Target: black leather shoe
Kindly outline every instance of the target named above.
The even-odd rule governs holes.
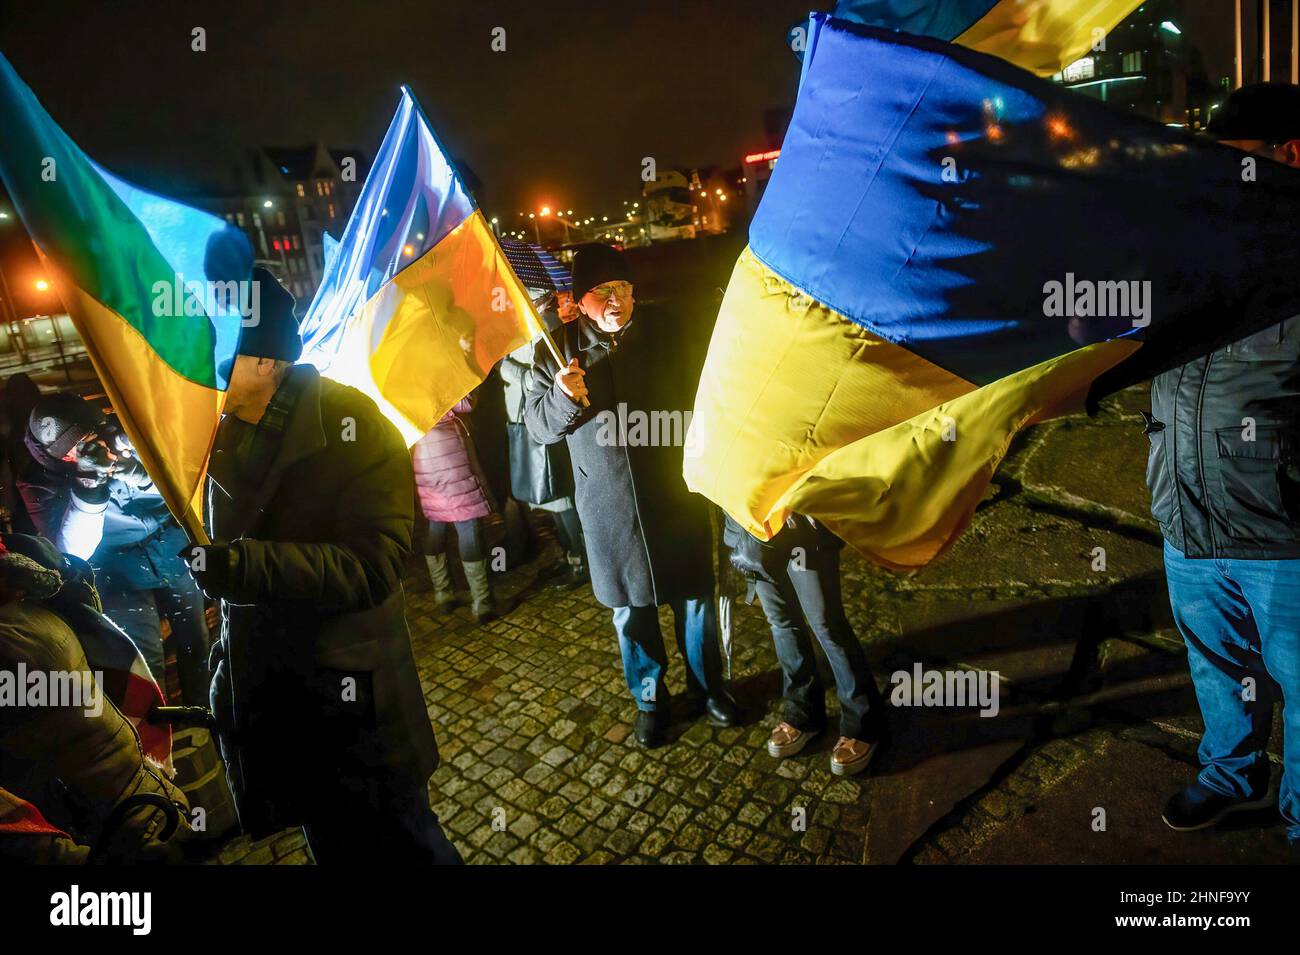
[[[741,725],[743,715],[739,706],[734,699],[725,693],[708,698],[705,704],[705,711],[709,722],[713,725],[721,727],[729,727]]]
[[[1170,798],[1162,814],[1163,821],[1171,828],[1177,831],[1193,831],[1211,827],[1225,817],[1233,813],[1266,808],[1272,804],[1267,795],[1257,800],[1245,800],[1224,795],[1205,786],[1199,782],[1195,782]]]
[[[654,748],[664,745],[668,740],[668,731],[671,721],[669,712],[665,710],[638,711],[634,724],[633,734],[638,743],[646,748]]]

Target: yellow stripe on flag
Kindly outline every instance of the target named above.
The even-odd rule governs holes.
[[[1141,0],[1001,0],[989,12],[953,41],[959,45],[999,57],[1041,76],[1052,75],[1084,55],[1140,4]]]
[[[534,315],[528,295],[508,265],[482,212],[477,210],[422,257],[408,265],[380,289],[350,321],[345,338],[327,372],[328,377],[361,390],[372,399],[412,445],[453,406],[482,382],[498,360],[534,336]]]
[[[225,401],[225,392],[195,383],[175,372],[127,321],[76,286],[46,258],[41,258],[85,345],[97,375],[104,386],[114,410],[133,439],[134,446],[149,476],[188,535],[197,543],[209,542],[203,527],[203,496],[206,465]]]
[[[1015,433],[1023,426],[1069,410],[1096,376],[1138,348],[1135,342],[1106,342],[1082,348],[980,388],[871,333],[809,297],[770,271],[747,249],[741,255],[724,298],[700,384],[683,464],[687,486],[714,501],[757,537],[769,539],[791,511],[813,515],[874,561],[898,569],[922,566],[944,550],[966,524]]]

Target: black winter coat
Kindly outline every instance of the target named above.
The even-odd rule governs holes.
[[[437,766],[437,749],[414,660],[404,613],[403,570],[412,548],[414,485],[405,442],[366,395],[320,376],[304,364],[289,373],[307,378],[265,480],[249,488],[235,465],[230,418],[219,429],[210,467],[209,531],[214,541],[231,541],[239,556],[223,600],[222,637],[217,650],[212,695],[229,777],[244,828],[255,835],[297,824],[351,780],[392,771],[423,783]],[[343,700],[342,688],[351,688],[351,700]]]
[[[1151,443],[1147,479],[1152,497],[1152,511],[1167,541],[1189,558],[1287,559],[1300,557],[1300,319],[1299,315],[1233,343],[1185,365],[1158,375],[1152,383],[1152,420],[1147,429]]]
[[[637,304],[632,321],[615,339],[602,334],[583,317],[564,327],[556,340],[566,360],[576,356],[585,372],[591,407],[582,409],[554,385],[557,366],[543,340],[535,346],[533,375],[527,376],[526,425],[534,440],[547,445],[567,439],[575,484],[575,502],[584,530],[594,594],[605,607],[653,606],[688,598],[713,597],[712,536],[707,501],[687,489],[682,476],[684,443],[704,356],[693,342],[701,337],[683,333],[670,315],[649,305]]]

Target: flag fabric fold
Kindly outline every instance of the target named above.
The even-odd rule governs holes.
[[[894,568],[920,567],[945,550],[965,526],[1015,433],[1023,426],[1080,406],[1096,379],[1136,352],[1173,363],[1298,311],[1294,291],[1276,294],[1300,269],[1300,258],[1287,234],[1300,208],[1300,175],[1260,159],[1245,182],[1241,153],[1111,109],[992,57],[938,41],[861,26],[814,14],[800,89],[789,131],[724,298],[697,394],[685,480],[760,538],[770,538],[790,511],[813,515],[873,560]]]
[[[971,49],[997,56],[1044,76],[1056,73],[1095,47],[1111,30],[1140,5],[1141,0],[840,0],[833,13],[838,19],[954,42]]]
[[[412,444],[486,377],[498,360],[542,330],[527,293],[503,256],[493,232],[409,90],[403,89],[400,103],[351,216],[303,322],[304,360],[317,366],[322,374],[366,392]]]
[[[100,380],[146,468],[172,512],[194,540],[205,541],[201,520],[203,481],[224,398],[229,361],[236,350],[241,325],[254,299],[250,290],[252,250],[244,234],[219,218],[132,186],[93,162],[54,122],[4,57],[0,54],[0,176],[86,348]]]

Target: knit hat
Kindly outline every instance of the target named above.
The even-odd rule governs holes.
[[[103,411],[94,404],[68,392],[59,392],[40,397],[29,416],[28,429],[30,439],[51,458],[57,461],[63,458],[88,435],[99,430],[107,420]]]
[[[294,362],[302,355],[302,344],[297,317],[294,313],[295,298],[271,272],[259,266],[252,271],[252,278],[258,287],[258,306],[253,322],[243,327],[237,351],[242,355]]]
[[[63,563],[62,556],[44,539],[25,535],[9,534],[0,539],[0,600],[10,600],[20,592],[23,596],[38,599],[46,599],[58,593],[63,584],[63,579],[56,567]],[[33,551],[41,556],[39,560],[22,551]]]
[[[604,283],[617,280],[631,281],[631,273],[622,254],[608,245],[593,243],[579,246],[573,258],[572,285],[574,299],[579,300],[589,291]]]

